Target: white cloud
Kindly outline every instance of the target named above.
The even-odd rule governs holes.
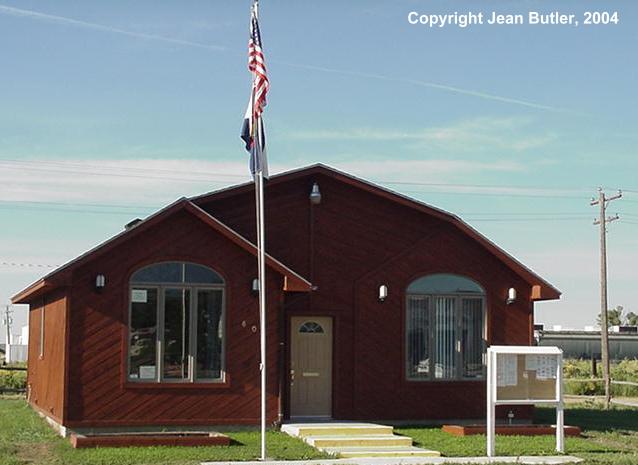
[[[290,139],[315,140],[372,141],[404,142],[412,144],[416,148],[429,148],[448,151],[463,152],[491,151],[495,150],[521,152],[545,146],[557,137],[551,134],[530,135],[527,130],[533,121],[525,118],[495,118],[481,117],[468,120],[463,120],[450,125],[410,131],[402,131],[380,128],[354,128],[347,130],[327,130],[294,132],[285,136]]]
[[[69,203],[67,206],[53,205],[49,209],[62,208],[98,209],[100,204],[113,205],[116,210],[140,214],[148,213],[181,197],[196,195],[251,180],[245,158],[234,161],[211,161],[191,159],[151,159],[136,158],[120,160],[87,159],[0,160],[0,208],[11,208],[10,202],[38,202]],[[509,186],[485,186],[448,183],[472,175],[495,173],[522,173],[528,169],[528,164],[515,160],[482,161],[458,159],[429,159],[405,160],[375,157],[362,161],[356,157],[341,155],[322,161],[338,169],[370,181],[390,186],[401,191],[413,190],[412,182],[431,190],[460,193],[483,193],[525,195],[555,195],[568,193],[560,190]],[[272,163],[269,170],[273,174],[297,168],[308,164],[307,160],[299,159],[284,163]],[[396,188],[402,183],[407,185]]]
[[[0,199],[7,201],[65,202],[160,206],[186,195],[194,195],[250,179],[246,161],[210,161],[179,159],[156,160],[136,158],[127,160],[92,159],[84,161],[80,160],[0,161]]]
[[[423,182],[430,180],[442,182],[442,175],[458,175],[483,172],[521,172],[526,170],[525,165],[516,161],[502,160],[491,162],[483,162],[467,160],[428,159],[414,160],[385,159],[378,161],[347,161],[333,163],[334,167],[365,179],[387,181],[406,181],[410,179]]]

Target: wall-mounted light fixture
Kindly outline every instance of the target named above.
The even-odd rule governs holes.
[[[321,203],[322,197],[318,184],[315,182],[312,187],[311,192],[309,197],[310,199],[311,204],[315,205],[319,205]]]
[[[95,290],[99,292],[103,290],[105,286],[106,282],[105,276],[102,274],[98,274],[95,279]]]
[[[258,295],[260,289],[259,280],[258,278],[254,278],[251,283],[251,292],[254,296]]]
[[[517,297],[517,293],[516,289],[512,287],[508,289],[508,293],[506,303],[509,305],[513,304],[516,301]]]
[[[388,295],[388,289],[387,285],[383,284],[379,286],[378,293],[378,299],[380,302],[384,302]]]

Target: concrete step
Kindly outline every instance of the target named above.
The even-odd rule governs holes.
[[[310,436],[304,438],[305,442],[319,449],[340,447],[408,447],[412,447],[412,439],[408,437],[398,436],[390,434],[382,435],[346,436],[341,435],[337,436]]]
[[[360,436],[393,434],[393,427],[389,426],[366,423],[327,423],[323,424],[319,423],[292,423],[290,424],[285,424],[281,427],[281,431],[295,437],[305,438],[311,436]]]
[[[341,458],[379,457],[440,457],[440,452],[431,450],[423,449],[415,447],[351,447],[347,448],[324,448],[323,451]]]

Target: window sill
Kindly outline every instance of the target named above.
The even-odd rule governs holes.
[[[475,383],[478,382],[486,382],[486,378],[467,378],[465,379],[404,379],[404,382],[408,384],[420,384],[424,383],[445,384]]]
[[[126,381],[123,387],[126,389],[142,389],[147,390],[151,389],[156,390],[171,390],[194,389],[203,389],[207,390],[226,389],[230,388],[230,383],[226,382],[163,382],[160,383],[156,382],[134,382]]]

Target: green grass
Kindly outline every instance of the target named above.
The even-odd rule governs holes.
[[[237,430],[219,429],[231,437],[232,445],[225,447],[151,447],[107,448],[74,450],[67,441],[56,436],[53,432],[27,405],[22,398],[0,398],[0,465],[21,465],[32,464],[55,465],[153,465],[168,464],[175,465],[198,464],[202,461],[251,460],[257,458],[259,451],[259,432],[255,430]],[[566,412],[566,423],[581,426],[585,435],[580,438],[566,438],[567,453],[586,458],[585,465],[638,465],[638,410],[617,408],[607,411],[594,406],[579,404],[569,406]],[[414,426],[397,428],[397,433],[412,437],[418,445],[439,451],[448,456],[469,456],[485,454],[485,435],[455,437],[443,432],[437,427]],[[554,454],[554,436],[523,437],[519,436],[497,436],[497,455],[537,455]],[[269,456],[278,459],[308,459],[327,457],[298,440],[272,430],[268,435]],[[554,419],[554,409],[537,408],[535,421],[541,423],[551,423]]]
[[[259,455],[259,432],[255,430],[236,430],[220,429],[219,431],[229,435],[232,441],[231,446],[199,447],[146,447],[106,448],[75,450],[71,447],[68,441],[57,436],[40,417],[36,415],[22,398],[0,398],[0,465],[20,465],[31,464],[56,465],[60,464],[105,465],[154,465],[167,464],[175,465],[198,464],[203,461],[248,460],[256,459]],[[268,453],[270,457],[278,459],[309,459],[326,457],[324,453],[319,452],[297,439],[276,431],[269,431],[267,435]]]
[[[616,465],[631,464],[638,464],[638,410],[634,409],[615,408],[607,411],[595,406],[584,406],[580,404],[566,408],[566,424],[580,426],[585,434],[579,438],[567,437],[565,445],[566,452],[586,459],[585,464],[592,465],[612,464]],[[425,448],[435,449],[447,456],[476,456],[485,455],[486,439],[485,435],[458,437],[442,432],[439,427],[399,427],[396,432],[413,438],[417,444]],[[555,436],[496,436],[496,455],[555,455]],[[555,423],[555,410],[550,408],[536,408],[535,423]]]

